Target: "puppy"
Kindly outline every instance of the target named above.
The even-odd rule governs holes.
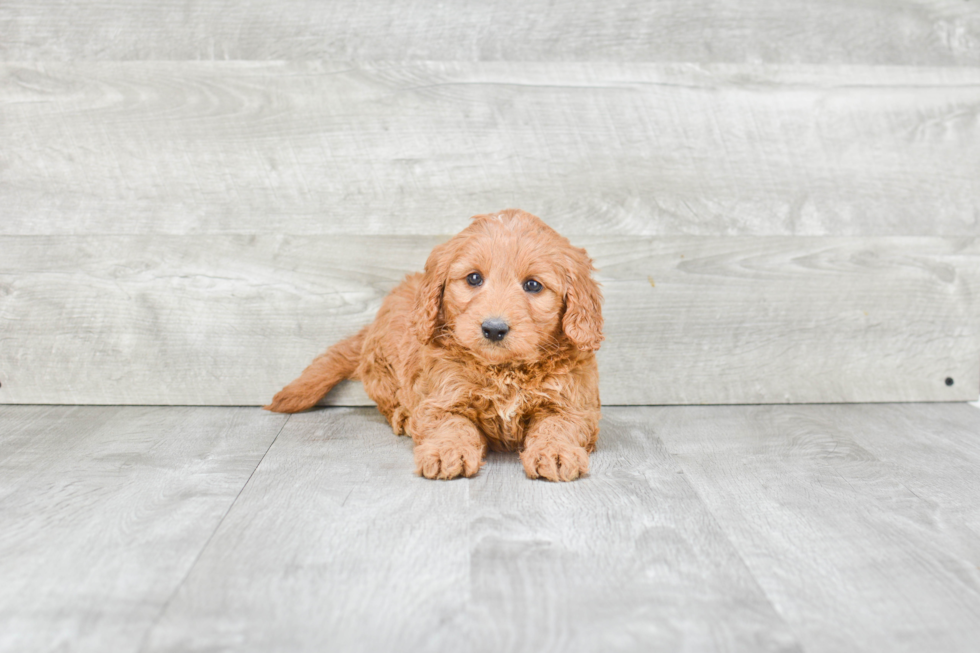
[[[359,379],[397,434],[412,436],[417,474],[439,480],[475,475],[483,464],[486,449],[519,451],[527,477],[569,482],[586,473],[599,431],[600,403],[595,353],[602,340],[601,290],[590,274],[595,269],[585,250],[574,247],[537,217],[512,208],[501,213],[475,216],[466,229],[431,252],[423,272],[410,275],[385,298],[374,322],[354,336],[331,347],[277,394],[266,410],[292,413],[313,407],[341,379]]]

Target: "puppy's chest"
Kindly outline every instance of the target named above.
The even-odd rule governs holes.
[[[526,430],[535,413],[552,401],[546,388],[517,376],[502,375],[494,377],[486,378],[475,394],[476,421],[494,448],[505,449],[518,449],[526,436]]]

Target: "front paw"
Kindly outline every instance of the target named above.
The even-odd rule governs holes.
[[[573,481],[588,472],[589,460],[588,454],[585,448],[565,441],[546,440],[540,441],[535,440],[527,443],[520,456],[527,476],[532,479],[543,478],[552,481]]]
[[[438,438],[423,441],[415,447],[414,452],[416,467],[416,473],[426,478],[447,480],[461,476],[470,477],[475,476],[484,463],[483,459],[485,448],[462,440]]]

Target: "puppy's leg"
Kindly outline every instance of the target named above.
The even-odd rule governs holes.
[[[414,451],[417,474],[432,479],[451,479],[460,476],[472,477],[477,474],[484,461],[487,444],[485,438],[471,421],[458,415],[445,414],[432,419],[413,424],[412,429],[413,439],[416,444]]]
[[[572,481],[588,472],[589,462],[588,452],[593,449],[597,431],[597,420],[582,416],[552,414],[539,419],[531,425],[525,438],[524,448],[520,455],[526,473],[529,478],[542,478],[552,481]]]
[[[318,357],[304,370],[300,376],[275,395],[270,405],[264,406],[266,410],[283,413],[294,413],[311,408],[339,382],[352,377],[358,366],[366,328],[357,334],[330,347],[325,353]]]

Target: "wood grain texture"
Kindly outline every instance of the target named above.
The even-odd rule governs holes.
[[[414,476],[410,440],[394,437],[379,415],[365,410],[333,409],[292,417],[147,640],[147,651],[351,651],[515,651],[800,651],[798,645],[660,443],[643,424],[619,412],[603,421],[604,446],[593,457],[593,473],[581,481],[561,485],[527,480],[515,455],[494,456],[475,479],[438,483]]]
[[[285,418],[249,408],[0,407],[0,651],[398,650],[629,651],[973,651],[980,634],[980,488],[978,484],[980,409],[966,404],[858,405],[695,407],[606,407],[589,476],[563,486],[526,479],[515,455],[494,454],[475,478],[436,483],[412,475],[411,441],[395,436],[372,409],[327,409]]]
[[[466,614],[455,623],[486,651],[536,651],[559,650],[600,651],[802,651],[797,640],[761,593],[755,581],[647,421],[628,409],[605,408],[598,451],[590,457],[590,472],[581,484],[562,485],[528,481],[516,455],[492,454],[487,465],[470,484],[471,599]]]
[[[980,638],[980,571],[975,528],[979,512],[975,472],[980,460],[974,441],[980,425],[980,412],[959,405],[940,412],[927,407],[768,406],[661,409],[636,409],[658,434],[806,651],[974,651]],[[973,468],[970,478],[958,471],[945,475],[954,447],[961,460],[953,469]],[[950,431],[961,446],[941,443]],[[932,486],[931,496],[918,493]]]
[[[594,256],[605,296],[606,341],[599,353],[602,399],[607,404],[767,403],[976,399],[980,386],[975,306],[980,266],[975,239],[907,238],[651,238],[573,238]],[[261,405],[328,346],[371,321],[384,296],[407,273],[421,268],[428,252],[441,239],[418,237],[150,236],[0,237],[0,318],[6,326],[0,356],[0,402],[213,405]],[[370,404],[358,384],[349,384],[327,397],[335,405]]]
[[[419,651],[468,598],[469,557],[466,532],[468,486],[463,483],[435,483],[414,475],[411,440],[394,436],[380,414],[369,410],[340,409],[292,416],[217,533],[149,637],[145,651],[253,650],[258,651]]]
[[[541,216],[563,233],[589,235],[980,235],[980,68],[944,68],[593,63],[465,63],[97,62],[0,65],[0,234],[170,233],[451,234],[471,215],[515,206]]]
[[[776,403],[855,401],[950,401],[976,398],[980,387],[975,306],[980,267],[976,240],[929,238],[582,238],[573,238],[594,256],[605,296],[606,341],[599,353],[602,400],[607,404]],[[0,403],[262,405],[324,349],[372,320],[383,298],[407,273],[421,268],[430,249],[442,239],[419,237],[153,236],[50,237],[0,237],[0,319],[6,326],[0,351]],[[356,406],[370,403],[358,384],[348,384],[328,396],[328,403]]]
[[[891,475],[927,504],[929,520],[951,536],[959,546],[951,549],[980,569],[980,474],[976,473],[980,465],[980,411],[968,404],[955,404],[942,407],[931,405],[880,405],[827,407],[830,418],[847,422],[850,434],[855,443],[886,465]],[[965,585],[971,584],[969,578],[964,581]]]
[[[286,421],[285,417],[224,408],[21,407],[4,406],[0,410],[0,651],[135,651]]]
[[[0,7],[0,58],[8,60],[259,59],[594,61],[654,61],[907,64],[920,65],[977,65],[980,61],[980,17],[974,3],[945,0],[860,0],[846,3],[766,0],[732,3],[698,0],[649,3],[638,0],[612,0],[600,3],[498,0],[434,3],[421,0],[360,3],[350,0],[284,0],[273,5],[257,1],[214,0],[189,4],[175,0],[104,0],[81,3],[64,0],[6,0]]]

